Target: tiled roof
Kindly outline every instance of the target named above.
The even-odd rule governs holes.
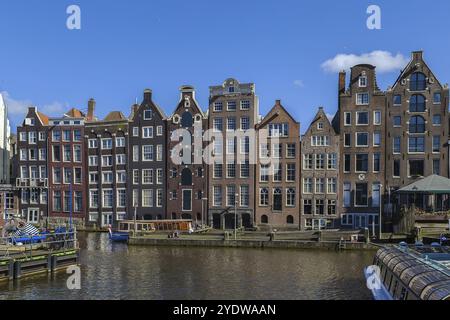
[[[118,111],[112,111],[105,117],[104,121],[114,121],[127,120],[127,119],[122,112]]]
[[[38,111],[37,113],[43,124],[43,125],[47,125],[49,124],[49,120],[48,116],[47,116],[44,114]]]
[[[72,118],[84,118],[85,116],[85,114],[79,110],[75,108],[70,109],[65,115]]]

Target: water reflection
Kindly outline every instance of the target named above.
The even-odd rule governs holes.
[[[71,291],[67,289],[66,282],[68,275],[63,272],[52,275],[41,275],[9,283],[0,283],[0,299],[370,299],[362,273],[363,267],[370,264],[373,256],[372,252],[360,252],[340,253],[321,251],[308,251],[208,248],[132,247],[122,244],[111,244],[107,235],[90,233],[79,235],[81,251],[82,274],[81,291]]]

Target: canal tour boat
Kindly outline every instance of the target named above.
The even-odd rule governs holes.
[[[368,287],[371,291],[375,300],[445,300],[450,301],[450,248],[435,243],[430,246],[424,246],[421,242],[412,247],[404,243],[396,247],[384,248],[378,251],[374,260],[374,265],[369,267],[364,270]]]

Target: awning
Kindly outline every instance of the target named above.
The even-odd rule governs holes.
[[[432,175],[428,177],[415,182],[405,187],[398,190],[397,193],[408,193],[415,194],[413,193],[437,194],[450,194],[450,179],[440,176],[436,175]]]

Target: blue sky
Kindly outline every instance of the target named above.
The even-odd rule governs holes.
[[[449,57],[450,2],[446,0],[427,2],[415,0],[366,1],[362,0],[329,1],[273,0],[229,0],[225,1],[207,0],[127,0],[106,1],[102,0],[59,1],[43,0],[0,0],[1,7],[0,28],[0,88],[9,103],[12,123],[16,125],[22,117],[27,105],[32,104],[51,115],[56,115],[71,107],[85,109],[89,98],[94,97],[97,101],[97,114],[102,118],[111,110],[122,110],[126,115],[137,97],[141,101],[143,89],[152,88],[154,99],[168,114],[174,110],[179,98],[178,88],[185,83],[196,86],[198,100],[203,109],[207,109],[209,85],[221,84],[227,77],[234,77],[243,82],[254,82],[260,99],[260,113],[264,114],[273,106],[275,99],[281,99],[283,104],[301,123],[303,132],[321,104],[330,115],[337,110],[337,63],[344,58],[350,61],[359,61],[358,56],[376,51],[387,51],[382,55],[369,55],[367,59],[376,59],[386,70],[378,75],[379,85],[383,89],[394,82],[400,70],[401,61],[408,61],[411,51],[423,49],[427,61],[441,82],[446,83],[450,80]],[[71,31],[66,28],[66,9],[71,3],[81,7],[81,30]],[[381,7],[382,30],[369,30],[366,26],[367,8],[371,3]],[[329,69],[322,64],[340,54],[356,56],[342,56],[328,63]]]

